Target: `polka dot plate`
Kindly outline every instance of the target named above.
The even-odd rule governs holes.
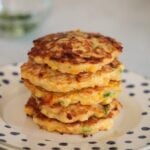
[[[53,133],[46,132],[35,125],[30,118],[26,117],[24,110],[24,106],[30,94],[24,86],[20,80],[19,65],[15,64],[13,65],[1,66],[0,69],[0,142],[1,144],[5,143],[11,145],[14,149],[33,150],[96,150],[124,150],[145,149],[149,149],[150,143],[150,81],[132,72],[124,71],[123,76],[123,91],[120,97],[120,101],[123,103],[123,108],[119,116],[115,119],[115,123],[113,127],[110,131],[106,131],[100,132],[92,136],[84,138],[84,137],[77,135],[72,135]]]

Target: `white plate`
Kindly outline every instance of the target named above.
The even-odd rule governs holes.
[[[83,138],[82,136],[74,135],[61,135],[57,133],[50,133],[43,130],[38,127],[34,124],[30,118],[26,117],[24,110],[24,106],[30,94],[20,81],[19,70],[19,65],[10,65],[6,66],[0,67],[0,142],[5,142],[26,150],[32,149],[39,150],[90,150],[107,150],[105,149],[114,150],[127,150],[138,149],[146,147],[150,145],[150,81],[145,79],[142,77],[133,73],[125,71],[123,74],[123,86],[124,88],[119,100],[123,103],[123,108],[119,116],[115,119],[115,123],[113,127],[110,131],[106,131],[100,132],[90,137]]]

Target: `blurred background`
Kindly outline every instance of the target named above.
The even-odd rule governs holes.
[[[27,53],[30,49],[32,45],[32,40],[39,37],[49,33],[69,30],[76,29],[80,29],[86,31],[99,32],[105,35],[111,36],[122,42],[124,47],[124,51],[121,57],[121,59],[124,63],[127,69],[128,69],[144,76],[150,76],[150,0],[112,0],[114,1],[106,0],[40,0],[0,0],[0,65],[8,64],[18,62],[22,62],[27,60]]]

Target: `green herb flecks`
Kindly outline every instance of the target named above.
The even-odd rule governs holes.
[[[109,97],[111,96],[111,92],[105,92],[103,96],[104,98]]]
[[[104,105],[103,108],[104,108],[103,111],[104,109],[104,114],[107,115],[109,114],[110,107],[109,103],[108,105]]]
[[[61,100],[59,101],[60,105],[64,106],[65,105],[64,101]]]
[[[84,133],[88,133],[92,131],[91,127],[85,126],[82,128],[82,132]]]
[[[63,100],[60,100],[59,103],[61,106],[66,107],[68,106],[68,103]]]

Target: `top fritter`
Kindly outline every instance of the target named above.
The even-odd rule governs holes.
[[[101,69],[104,65],[108,64],[116,58],[121,53],[122,49],[122,47],[120,43],[115,40],[111,38],[98,33],[88,33],[77,30],[78,31],[60,32],[62,33],[50,34],[48,35],[33,41],[34,45],[30,52],[28,54],[30,59],[34,60],[36,63],[41,64],[47,64],[53,70],[59,70],[60,72],[73,74],[77,74],[81,72],[96,72],[96,71]]]

